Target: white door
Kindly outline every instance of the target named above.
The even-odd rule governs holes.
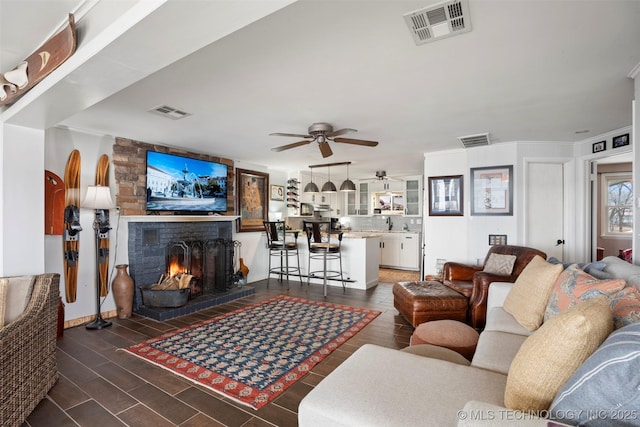
[[[527,164],[526,215],[526,245],[540,250],[546,253],[548,257],[554,257],[563,261],[563,251],[564,239],[563,224],[564,220],[563,199],[564,178],[563,165],[559,163],[547,163],[531,162]]]

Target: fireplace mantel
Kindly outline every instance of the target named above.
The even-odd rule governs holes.
[[[120,217],[129,222],[199,222],[230,221],[234,221],[240,218],[239,216],[219,215],[130,215]]]

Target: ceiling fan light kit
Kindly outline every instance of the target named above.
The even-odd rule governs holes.
[[[318,144],[319,149],[324,159],[334,154],[328,142],[344,143],[363,146],[374,147],[378,145],[378,141],[372,141],[348,138],[341,138],[338,136],[352,132],[357,132],[357,129],[345,128],[334,131],[331,124],[324,122],[317,122],[308,127],[308,134],[276,133],[271,133],[272,136],[286,136],[290,137],[305,138],[303,140],[270,149],[275,152],[278,152],[294,148],[314,142]]]

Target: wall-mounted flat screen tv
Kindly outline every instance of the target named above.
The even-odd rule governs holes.
[[[202,213],[227,212],[227,165],[219,163],[152,151],[147,151],[146,164],[146,182],[147,200],[146,205],[147,211],[172,211],[176,213]]]

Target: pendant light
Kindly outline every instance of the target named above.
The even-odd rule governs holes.
[[[341,192],[349,192],[356,191],[356,187],[354,183],[354,182],[349,179],[349,163],[347,163],[347,179],[341,184],[340,189]]]
[[[333,182],[331,182],[330,175],[330,167],[328,167],[328,181],[323,184],[321,192],[326,193],[333,193],[337,192],[337,188]]]
[[[311,174],[311,180],[304,188],[303,192],[306,193],[318,193],[319,189],[317,185],[313,182],[313,168],[310,168]]]

